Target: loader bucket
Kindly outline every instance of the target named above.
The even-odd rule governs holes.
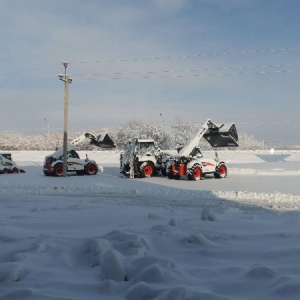
[[[233,123],[225,123],[218,127],[207,128],[209,129],[207,131],[203,136],[208,142],[212,147],[238,147],[238,136],[235,124]]]
[[[105,134],[101,134],[99,135],[95,138],[91,139],[91,144],[92,144],[99,147],[103,148],[112,149],[110,148],[115,148],[116,146],[112,139],[111,138],[106,132]]]

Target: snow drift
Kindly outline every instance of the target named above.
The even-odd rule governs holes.
[[[0,199],[1,207],[0,230],[0,299],[150,299],[165,300],[188,299],[192,300],[207,299],[300,299],[299,199],[300,189],[297,185],[300,164],[299,153],[290,153],[282,162],[265,162],[254,153],[236,152],[223,153],[229,165],[229,177],[224,179],[207,178],[197,182],[169,180],[162,176],[145,179],[131,179],[120,177],[117,152],[92,152],[88,155],[104,166],[104,172],[94,176],[70,176],[66,178],[45,177],[42,172],[43,153],[13,152],[13,158],[26,170],[25,174],[0,175]]]

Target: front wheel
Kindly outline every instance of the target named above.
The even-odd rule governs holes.
[[[191,180],[200,180],[202,176],[202,171],[200,167],[201,166],[196,166],[192,168],[192,171],[191,169],[188,175],[188,179]]]
[[[15,174],[18,173],[19,173],[19,172],[18,168],[14,167],[13,167],[11,171],[11,173]]]
[[[95,175],[98,171],[98,170],[97,166],[93,163],[88,163],[85,168],[86,174],[89,175]]]
[[[119,173],[122,173],[125,177],[129,177],[130,175],[130,165],[129,164],[125,164],[123,167],[122,171]]]
[[[214,174],[215,178],[225,178],[227,175],[227,166],[223,163],[221,163],[217,166],[216,171]]]

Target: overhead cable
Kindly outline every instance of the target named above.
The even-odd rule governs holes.
[[[209,71],[226,70],[245,69],[270,68],[291,67],[300,66],[299,64],[277,64],[273,65],[269,65],[247,66],[234,66],[232,67],[214,68],[190,69],[177,70],[173,70],[151,71],[146,71],[138,72],[140,71],[129,72],[125,72],[103,73],[94,73],[80,74],[82,73],[77,74],[73,74],[73,76],[83,77],[88,76],[96,76],[123,75],[136,75],[149,74],[170,73],[186,73],[190,72]]]
[[[89,77],[90,78],[81,78],[81,80],[111,80],[140,79],[148,79],[169,78],[178,78],[199,77],[209,77],[216,76],[214,77],[224,76],[243,75],[258,74],[262,74],[283,73],[295,73],[300,72],[300,70],[276,70],[272,71],[266,71],[246,72],[242,72],[220,73],[210,73],[194,74],[184,75],[186,74],[180,75],[153,75],[155,76],[148,75],[142,76],[120,77],[95,77],[95,75],[89,75],[94,77],[93,78]],[[148,72],[144,74],[152,74],[155,72]]]
[[[189,55],[168,56],[156,57],[141,58],[121,59],[110,59],[104,60],[82,61],[78,61],[80,62],[72,61],[68,63],[71,64],[78,64],[99,63],[111,63],[122,62],[143,61],[161,60],[180,59],[185,59],[201,57],[227,56],[230,55],[230,56],[235,55],[255,54],[262,53],[270,53],[288,51],[299,51],[300,49],[300,48],[280,48],[278,49],[270,49],[252,50],[223,52],[209,53],[204,53]]]

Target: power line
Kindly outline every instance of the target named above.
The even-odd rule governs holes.
[[[247,122],[235,122],[235,123],[238,128],[243,127],[258,127],[275,126],[296,125],[300,125],[300,119],[298,120],[288,120],[264,122],[255,121],[255,120]],[[118,125],[118,122],[114,122],[111,124],[101,124],[97,126],[93,125],[85,125],[84,127],[76,126],[70,126],[71,130],[76,131],[78,131],[84,128],[84,130],[88,130],[94,128],[105,128],[122,127],[122,125]],[[9,130],[0,130],[0,132],[8,133],[13,132],[19,131],[22,132],[43,132],[47,129],[45,128],[15,128],[17,129]],[[178,124],[168,123],[168,122],[164,124],[171,127],[182,127],[187,126],[198,127],[203,125],[199,123],[186,123]],[[51,127],[51,132],[54,132],[63,130],[63,128],[61,127]],[[159,121],[157,121],[157,123],[162,123]]]
[[[8,76],[21,73],[36,71],[39,71],[55,67],[59,66],[60,64],[57,63],[57,64],[48,65],[44,66],[39,66],[32,68],[25,69],[21,69],[17,71],[13,71],[5,73],[1,72],[0,75]]]
[[[180,59],[185,59],[201,57],[227,56],[230,55],[230,56],[235,55],[255,54],[262,53],[271,53],[289,51],[299,51],[300,49],[300,48],[280,48],[278,49],[267,49],[255,50],[251,50],[224,52],[208,53],[204,53],[189,55],[170,56],[158,57],[141,58],[121,59],[116,59],[100,60],[86,61],[70,62],[70,64],[79,64],[100,63],[113,63],[122,62],[143,61],[161,60]]]
[[[242,72],[220,73],[213,73],[191,74],[184,74],[189,72],[195,72],[198,70],[173,70],[161,71],[137,72],[113,73],[123,75],[129,74],[127,75],[141,74],[139,75],[146,74],[143,76],[117,77],[98,77],[106,74],[76,74],[73,76],[79,80],[130,80],[153,79],[165,79],[176,78],[209,77],[233,76],[257,74],[260,75],[269,74],[292,73],[296,73],[300,72],[300,70],[292,70],[289,69],[285,70],[262,71],[248,72]],[[0,85],[0,91],[4,91],[24,89],[29,88],[50,85],[55,83],[56,81],[54,78],[58,76],[48,76],[14,83],[4,84]],[[176,75],[151,75],[154,74],[167,74],[176,73],[182,72],[183,74]],[[246,69],[246,67],[234,67],[242,69],[242,68]],[[224,68],[224,70],[228,70],[231,68]],[[247,69],[255,69],[250,67]],[[87,77],[90,76],[90,78]]]
[[[7,83],[9,84],[4,84],[0,85],[0,91],[16,90],[29,88],[43,86],[50,85],[56,82],[56,77],[58,76],[47,76],[45,77],[41,77],[33,79],[31,79],[15,82]]]
[[[117,75],[138,75],[149,74],[170,73],[185,73],[192,72],[207,71],[228,70],[243,69],[270,68],[290,67],[299,66],[299,64],[275,64],[271,65],[267,65],[249,66],[234,66],[232,67],[214,68],[190,69],[177,70],[173,70],[151,71],[144,71],[138,72],[140,71],[130,72],[125,72],[103,73],[95,73],[79,74],[75,74],[75,76],[83,77],[88,76],[96,76]]]
[[[273,71],[266,71],[246,72],[242,72],[220,73],[195,74],[183,75],[161,75],[155,76],[157,75],[150,76],[155,73],[157,72],[146,72],[142,73],[142,72],[139,74],[145,74],[145,76],[141,76],[121,77],[99,77],[95,78],[97,76],[102,75],[100,74],[91,74],[94,78],[86,78],[81,80],[111,80],[140,79],[149,79],[170,78],[178,78],[199,77],[211,77],[228,76],[241,75],[260,74],[291,73],[295,73],[300,72],[300,70],[277,70]],[[166,73],[172,71],[161,71]]]
[[[122,62],[143,61],[160,60],[181,59],[185,59],[190,58],[215,56],[236,55],[254,54],[263,53],[272,53],[290,51],[299,51],[300,48],[296,48],[291,47],[291,48],[266,49],[254,50],[248,50],[234,51],[224,52],[208,53],[192,54],[173,56],[151,57],[124,59],[111,59],[103,60],[83,61],[75,62],[77,61],[69,62],[69,64],[78,64],[101,63],[109,63]],[[46,69],[60,66],[59,62],[54,64],[34,67],[33,68],[23,69],[7,73],[0,72],[0,74],[4,75],[8,75],[27,72],[34,71],[38,71]]]
[[[278,121],[260,122],[248,122],[236,123],[241,127],[256,127],[265,126],[263,127],[270,126],[276,126],[293,125],[298,125],[300,124],[300,120],[287,120],[285,121]]]
[[[220,68],[207,68],[191,70],[173,70],[155,71],[133,72],[100,73],[84,74],[75,74],[75,76],[82,77],[93,77],[91,78],[84,78],[84,80],[106,80],[137,79],[173,78],[199,77],[210,76],[222,76],[245,75],[252,74],[249,72],[233,72],[225,73],[223,72],[219,73],[215,72],[210,74],[186,74],[190,73],[224,70],[252,70],[258,68],[278,68],[282,67],[287,68],[298,66],[298,64],[277,64],[275,65],[245,66],[241,66]],[[158,60],[184,58],[189,58],[213,56],[230,55],[259,54],[257,53],[273,53],[287,51],[299,51],[299,48],[282,48],[278,49],[254,50],[223,52],[202,54],[173,56],[142,58],[111,60],[82,61],[78,62],[77,64],[100,63],[103,62],[130,62],[135,61]],[[34,81],[46,80],[52,76],[47,77],[43,77],[21,81],[16,83],[5,84],[5,83],[0,84],[0,90],[4,88],[22,84],[22,86],[16,88],[23,88],[49,84],[49,82],[41,84],[33,84]],[[39,66],[34,68],[26,69],[8,73],[3,75],[22,73],[34,71],[39,71],[58,66],[60,64],[51,64],[53,65]],[[263,71],[251,72],[256,74],[289,73],[300,72],[297,70],[286,69],[288,70]],[[77,63],[75,62],[71,62],[73,64]]]

